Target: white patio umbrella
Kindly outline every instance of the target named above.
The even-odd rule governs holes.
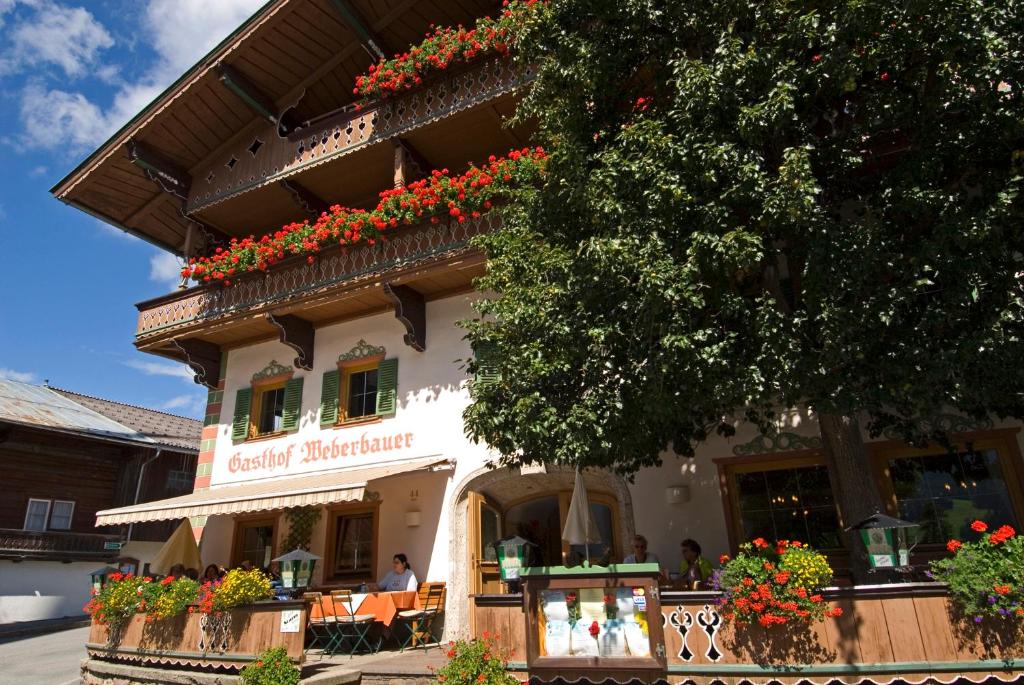
[[[150,563],[150,571],[155,574],[166,575],[172,566],[179,563],[188,568],[201,569],[201,563],[199,550],[189,521],[186,518],[159,550]]]
[[[584,545],[587,566],[590,562],[589,551],[589,544],[601,542],[600,534],[591,510],[582,473],[578,468],[576,471],[574,487],[565,525],[562,532],[562,540],[571,545]]]

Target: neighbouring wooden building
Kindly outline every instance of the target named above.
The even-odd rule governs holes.
[[[496,212],[474,216],[445,215],[394,227],[387,241],[355,241],[280,258],[261,269],[179,290],[138,304],[137,348],[188,364],[210,392],[194,491],[181,497],[100,511],[99,526],[191,518],[205,563],[265,562],[281,553],[292,529],[324,560],[316,569],[316,585],[337,586],[380,578],[396,552],[406,553],[419,580],[447,581],[446,636],[461,635],[486,625],[516,628],[518,596],[504,595],[492,542],[514,532],[536,543],[540,562],[557,564],[569,550],[561,540],[574,474],[558,467],[525,471],[488,468],[491,452],[465,437],[461,414],[469,399],[464,361],[474,355],[456,322],[473,316],[473,279],[484,270],[483,257],[466,242],[479,233],[501,229]],[[56,198],[184,258],[213,256],[248,235],[273,235],[282,225],[319,217],[334,205],[372,209],[379,193],[428,176],[433,168],[462,172],[468,160],[482,161],[529,144],[529,130],[504,126],[531,74],[494,55],[458,62],[394,96],[365,102],[352,92],[355,82],[382,56],[406,50],[435,25],[470,25],[477,17],[501,11],[499,3],[481,0],[272,0],[52,189]],[[603,550],[621,561],[639,531],[670,571],[679,567],[681,539],[697,538],[710,560],[755,536],[804,540],[827,552],[840,572],[846,562],[835,499],[813,416],[791,411],[771,439],[744,428],[734,439],[712,438],[692,460],[666,455],[664,466],[642,470],[631,483],[609,472],[584,473]],[[977,517],[1020,527],[1024,519],[1020,425],[936,417],[953,435],[958,451],[912,449],[895,439],[868,437],[872,469],[891,514],[922,524],[915,562],[940,553],[948,536],[971,537],[970,522]],[[745,675],[716,662],[717,648],[690,662],[679,647],[698,612],[717,627],[719,619],[711,596],[673,592],[661,602],[680,611],[665,618],[675,672],[704,677]],[[957,674],[956,656],[905,652],[903,642],[879,638],[859,652],[857,626],[843,624],[834,644],[845,644],[844,663],[883,663],[877,682],[931,659]],[[914,592],[935,594],[935,588],[892,595],[911,608],[892,624],[919,637],[928,632],[923,613],[914,614]],[[998,671],[988,661],[970,671]],[[822,680],[849,674],[822,670]]]
[[[45,386],[0,380],[0,456],[4,465],[4,493],[0,500],[0,624],[79,615],[90,594],[90,572],[108,564],[143,566],[169,535],[173,522],[95,527],[95,514],[101,510],[169,497],[191,491],[195,474],[201,428],[199,421]]]

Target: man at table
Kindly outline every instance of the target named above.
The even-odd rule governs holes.
[[[681,542],[682,559],[680,566],[680,577],[686,589],[702,589],[713,571],[710,563],[702,556],[701,545],[692,539],[686,539]]]
[[[418,588],[418,582],[416,577],[412,570],[405,554],[399,553],[394,556],[392,569],[378,582],[378,586],[381,591],[411,591],[415,592]]]

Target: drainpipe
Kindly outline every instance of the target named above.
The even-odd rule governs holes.
[[[143,479],[146,467],[148,465],[161,456],[162,448],[158,447],[155,454],[141,465],[135,492],[133,505],[138,503]],[[130,523],[128,529],[126,543],[131,541],[134,523]]]

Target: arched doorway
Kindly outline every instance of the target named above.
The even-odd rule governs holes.
[[[532,565],[559,565],[571,551],[583,556],[585,549],[571,549],[561,541],[561,531],[565,522],[575,478],[575,470],[559,467],[547,467],[544,471],[524,474],[518,469],[479,470],[462,480],[452,501],[449,588],[447,613],[453,620],[446,630],[446,638],[467,634],[469,629],[469,595],[499,593],[503,591],[498,568],[491,544],[496,540],[511,535],[519,535],[538,545],[533,550]],[[589,547],[592,560],[621,561],[634,531],[632,504],[628,488],[622,478],[605,470],[585,469],[583,474],[592,510],[602,541]]]

